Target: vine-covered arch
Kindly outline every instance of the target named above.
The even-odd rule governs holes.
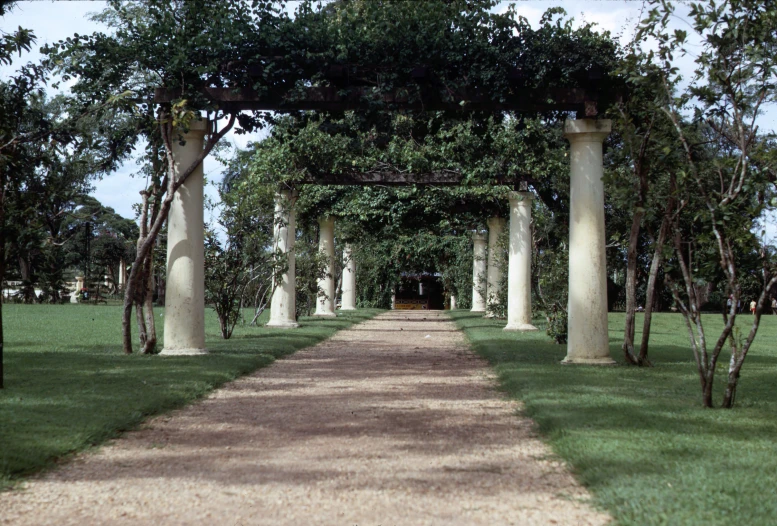
[[[565,130],[572,143],[572,213],[574,226],[570,226],[570,265],[576,267],[570,282],[570,337],[568,361],[594,363],[609,362],[606,331],[606,295],[601,144],[609,129],[609,123],[590,120],[619,95],[618,82],[610,70],[614,50],[606,38],[595,38],[588,27],[576,31],[546,16],[540,31],[534,31],[518,19],[484,12],[478,21],[452,12],[449,21],[435,16],[422,34],[439,36],[435,46],[419,46],[417,39],[393,40],[389,33],[370,32],[376,21],[387,22],[385,6],[369,2],[335,2],[325,9],[301,14],[295,23],[309,23],[311,27],[341,29],[322,33],[327,37],[314,42],[304,55],[281,57],[260,56],[229,61],[227,70],[252,84],[200,85],[193,94],[207,105],[232,114],[260,110],[278,112],[314,111],[339,116],[350,110],[365,114],[367,127],[382,120],[386,111],[415,114],[431,111],[442,112],[443,119],[461,119],[455,114],[470,113],[470,119],[493,124],[494,116],[507,112],[557,116],[573,112],[580,120],[567,122]],[[510,195],[511,222],[508,330],[531,330],[530,265],[530,193],[516,192]],[[458,184],[471,171],[468,162],[454,170],[442,166],[423,172],[381,169],[378,162],[369,167],[356,161],[335,165],[324,173],[310,166],[303,174],[296,172],[296,184]],[[294,222],[293,191],[279,193],[277,237],[289,260],[273,299],[270,326],[295,327],[293,240]],[[316,314],[334,315],[332,272],[334,237],[330,216],[321,218],[321,249],[330,261],[319,286],[325,293]],[[342,34],[356,20],[365,20],[371,48],[366,51]],[[156,103],[174,105],[186,95],[186,86],[157,88]],[[525,176],[480,172],[477,183],[512,183],[517,191]],[[285,87],[272,86],[257,90],[257,79],[265,79],[277,68],[289,72],[282,78]],[[484,309],[487,298],[481,294],[478,265],[473,270],[473,297],[478,299],[476,309]],[[397,45],[414,58],[415,64],[398,64],[397,57],[402,55]],[[489,245],[493,245],[503,222],[493,221]],[[486,286],[490,291],[493,265],[489,264]],[[557,53],[552,60],[545,54],[550,50]],[[475,251],[484,247],[476,238]],[[476,263],[484,256],[476,253]]]
[[[493,0],[441,0],[437,2],[378,2],[370,0],[339,0],[324,4],[309,0],[301,2],[293,17],[284,8],[284,2],[217,2],[213,0],[122,2],[115,0],[103,18],[117,30],[112,34],[78,36],[47,49],[51,59],[79,79],[72,91],[85,105],[108,99],[113,112],[118,108],[137,114],[139,128],[166,151],[169,185],[160,185],[158,213],[132,267],[125,300],[125,350],[131,352],[129,316],[143,276],[143,266],[170,209],[175,217],[180,195],[197,195],[201,161],[233,125],[246,133],[275,120],[275,112],[325,111],[336,116],[353,109],[371,117],[382,111],[411,112],[440,111],[451,117],[465,112],[479,122],[500,114],[520,112],[548,118],[573,114],[584,119],[568,128],[569,133],[589,138],[601,135],[593,118],[620,95],[621,81],[612,74],[616,56],[616,44],[587,25],[575,28],[558,10],[550,10],[535,29],[511,9],[495,13]],[[189,324],[166,315],[166,350],[202,351],[204,338],[191,339]],[[190,305],[202,303],[201,284],[184,283],[180,293],[167,294]],[[176,247],[168,247],[169,259],[183,250],[181,257],[197,259],[200,248],[188,248],[186,236]],[[461,175],[487,185],[498,181],[499,174],[474,173]],[[210,120],[204,127],[195,121],[205,112]],[[195,210],[183,211],[181,217],[199,217]],[[344,172],[322,174],[326,177],[346,177]],[[204,133],[202,151],[193,151]]]

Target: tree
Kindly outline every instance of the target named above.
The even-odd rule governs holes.
[[[48,130],[45,121],[35,120],[28,104],[30,95],[41,92],[38,85],[42,72],[33,66],[19,70],[14,76],[6,80],[0,80],[0,284],[4,279],[6,267],[5,245],[7,238],[6,198],[11,189],[18,186],[19,177],[15,172],[25,161],[24,144],[46,136]],[[23,51],[29,51],[36,39],[32,31],[20,28],[13,33],[0,32],[0,65],[11,65],[14,52],[21,56]],[[2,306],[0,301],[0,388],[3,388],[3,343]],[[0,18],[13,8],[14,2],[5,2],[0,5]],[[37,121],[41,126],[30,126]]]
[[[737,314],[736,305],[741,297],[741,271],[737,266],[737,255],[745,245],[758,246],[753,232],[754,218],[759,217],[769,202],[762,197],[770,193],[767,174],[753,159],[759,139],[758,120],[764,104],[773,101],[777,76],[777,3],[770,1],[730,0],[719,5],[714,3],[691,3],[690,8],[691,27],[701,41],[700,49],[694,49],[696,72],[684,88],[673,60],[676,54],[687,55],[690,44],[686,30],[669,30],[669,21],[675,9],[669,2],[655,1],[642,30],[642,38],[654,37],[659,45],[655,57],[659,64],[664,88],[661,109],[673,126],[684,161],[681,169],[670,181],[678,200],[677,211],[671,214],[674,266],[678,275],[672,282],[672,292],[678,307],[684,316],[701,384],[703,405],[713,407],[712,389],[718,362],[724,345],[731,350],[726,387],[721,406],[727,408],[733,407],[742,366],[757,332],[768,292],[777,281],[777,274],[767,251],[762,250],[763,281],[753,322],[746,336],[738,333],[735,324]],[[732,304],[724,315],[724,328],[710,347],[702,319],[695,275],[697,265],[683,246],[683,234],[690,230],[686,225],[696,223],[707,235],[720,269],[725,277]],[[693,120],[688,124],[683,116],[691,114]]]
[[[152,223],[143,231],[127,287],[123,317],[123,351],[132,352],[129,324],[133,305],[141,300],[147,258],[165,220],[175,191],[236,121],[247,132],[262,124],[264,113],[242,113],[227,104],[219,105],[206,95],[207,89],[250,88],[259,96],[286,102],[305,96],[309,89],[329,88],[338,82],[331,76],[336,69],[361,86],[359,97],[373,109],[392,109],[391,95],[407,93],[408,102],[422,102],[432,89],[435,98],[449,102],[464,96],[463,106],[470,104],[469,97],[499,101],[513,94],[517,78],[521,88],[568,88],[588,84],[597,71],[607,69],[613,58],[613,43],[594,34],[589,26],[573,30],[570,23],[553,23],[554,10],[535,32],[512,9],[505,13],[492,13],[493,0],[467,0],[391,3],[359,1],[323,3],[302,1],[293,20],[281,8],[284,3],[239,1],[226,4],[212,0],[123,2],[113,0],[101,18],[115,30],[112,34],[77,35],[48,49],[52,64],[57,64],[65,79],[77,77],[73,91],[84,105],[118,108],[138,116],[138,134],[149,140],[157,133],[165,171],[157,192],[150,193]],[[171,150],[172,143],[200,113],[207,113],[213,122],[226,121],[224,126],[210,135],[202,154],[192,166],[175,171]],[[414,73],[419,63],[432,72],[433,88],[423,87]],[[154,88],[167,94],[172,103],[155,107]],[[596,88],[603,104],[612,93]],[[471,172],[490,169],[484,162]],[[415,166],[423,165],[421,155],[415,155]],[[438,156],[457,152],[455,148]]]
[[[224,182],[218,190],[221,200],[217,222],[206,233],[205,260],[205,300],[215,310],[219,320],[222,338],[229,339],[236,324],[242,315],[242,309],[253,300],[254,310],[253,324],[264,309],[272,294],[272,284],[277,271],[272,247],[274,219],[273,195],[270,186],[253,187],[247,184],[245,171],[246,167],[247,151],[238,151],[230,162]]]
[[[615,123],[615,133],[610,139],[611,146],[608,150],[607,161],[610,165],[607,176],[608,201],[617,208],[624,223],[621,232],[626,233],[625,325],[622,349],[627,363],[640,366],[651,366],[648,356],[650,329],[657,288],[659,270],[662,265],[665,244],[675,206],[675,196],[670,192],[668,173],[674,171],[681,161],[673,145],[675,141],[672,125],[654,101],[663,90],[660,73],[635,43],[624,58],[621,73],[629,78],[629,98],[615,105],[610,111]],[[640,271],[648,276],[645,288],[642,340],[636,350],[634,340],[636,324],[637,299],[637,287]],[[617,226],[614,230],[610,221],[609,226],[616,241],[620,237]]]
[[[125,294],[123,316],[123,348],[125,353],[132,353],[130,324],[133,306],[147,305],[147,319],[152,252],[166,219],[176,191],[237,121],[237,113],[227,115],[200,94],[201,87],[250,80],[246,72],[239,74],[226,67],[238,49],[250,54],[276,33],[269,24],[279,19],[271,2],[238,2],[227,4],[207,0],[166,2],[152,0],[145,2],[109,2],[109,8],[99,18],[115,30],[112,34],[77,35],[44,50],[66,79],[78,78],[72,90],[84,107],[98,113],[101,108],[110,108],[135,117],[136,128],[130,146],[143,137],[149,145],[149,165],[153,174],[151,186],[142,194],[141,227],[136,259],[131,267]],[[203,151],[189,167],[177,167],[172,157],[172,142],[182,140],[181,135],[203,111],[214,125],[208,137]],[[179,90],[180,96],[174,104],[155,108],[154,93],[156,86]],[[260,123],[257,117],[241,114],[240,125],[248,131]],[[146,340],[142,352],[152,352],[153,346]],[[227,122],[219,129],[215,129],[221,119]],[[210,39],[211,34],[222,35],[218,40]],[[141,338],[146,334],[141,324]],[[126,155],[129,150],[125,148],[120,152]]]

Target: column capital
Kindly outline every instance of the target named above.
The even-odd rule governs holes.
[[[501,217],[492,217],[487,220],[487,224],[489,228],[489,229],[503,227],[506,223],[506,219]]]
[[[487,240],[487,234],[483,232],[473,231],[472,236],[473,241],[479,241],[486,242]]]
[[[608,119],[602,119],[598,120],[592,119],[575,119],[577,120],[566,119],[564,126],[564,136],[571,142],[596,142],[601,143],[612,132],[612,121]]]
[[[335,217],[331,215],[327,215],[318,218],[318,222],[320,226],[329,226],[334,224],[335,218]]]
[[[512,202],[513,201],[530,203],[535,198],[531,192],[521,191],[512,191],[508,193],[508,200]]]
[[[276,205],[279,201],[280,203],[287,202],[289,208],[293,208],[295,206],[298,195],[298,191],[287,187],[283,187],[278,189],[275,195]]]
[[[202,139],[209,131],[210,128],[208,119],[200,119],[198,120],[193,120],[189,123],[188,130],[185,130],[181,128],[177,128],[176,131],[182,134],[184,140],[195,139]]]

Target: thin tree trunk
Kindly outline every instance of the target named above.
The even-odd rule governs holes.
[[[635,156],[632,149],[632,156],[634,160],[634,174],[636,178],[636,189],[637,200],[634,206],[634,213],[630,233],[627,254],[626,301],[626,315],[624,335],[624,340],[622,347],[626,361],[635,365],[645,365],[634,350],[634,339],[635,333],[637,254],[637,248],[642,220],[645,214],[644,209],[648,191],[648,180],[647,149],[651,140],[651,134],[655,116],[652,116],[650,121],[640,142],[638,151]],[[628,120],[621,107],[621,114],[624,120]],[[632,144],[628,140],[626,144]]]
[[[667,215],[665,215],[662,221],[658,238],[656,242],[647,285],[645,310],[644,315],[642,337],[638,359],[642,363],[649,363],[647,358],[649,347],[649,341],[657,280],[658,271],[662,264],[663,252],[666,236],[670,223]],[[670,204],[666,213],[672,213],[673,206]]]
[[[136,259],[133,263],[127,285],[127,291],[125,295],[122,323],[122,336],[124,352],[128,354],[132,352],[132,342],[130,326],[133,298],[139,287],[145,287],[145,280],[141,281],[141,276],[140,268],[148,255],[151,251],[162,228],[167,219],[176,192],[185,182],[188,177],[203,161],[213,148],[234,125],[236,118],[236,114],[231,114],[228,123],[219,131],[209,136],[203,149],[198,155],[194,162],[179,174],[176,173],[172,151],[173,132],[171,123],[166,114],[162,114],[159,119],[162,123],[160,127],[163,139],[168,172],[164,197],[153,220],[146,237],[139,245]]]
[[[21,278],[22,278],[22,297],[23,303],[28,304],[34,303],[34,288],[32,284],[31,274],[32,274],[31,268],[32,266],[31,262],[26,258],[22,256],[18,256],[19,265]]]
[[[759,328],[761,316],[768,300],[770,290],[777,282],[777,276],[772,276],[764,285],[758,300],[754,319],[746,340],[741,350],[737,354],[736,348],[732,348],[732,355],[728,373],[727,385],[722,402],[721,407],[726,408],[732,408],[734,404],[740,373],[746,357]]]
[[[153,288],[155,289],[157,297],[157,306],[164,306],[166,299],[166,281],[165,277],[158,275],[155,278],[153,274],[152,276]]]
[[[153,308],[153,277],[152,273],[153,259],[153,250],[147,257],[145,268],[146,286],[144,290],[142,305],[145,320],[145,324],[147,329],[146,339],[141,351],[142,354],[152,354],[155,352],[157,341],[156,325]]]
[[[622,349],[625,357],[628,362],[635,365],[642,365],[634,350],[634,345],[636,302],[637,247],[641,222],[644,215],[640,208],[634,214],[630,234],[627,255],[626,300],[626,315],[624,335],[624,341],[622,345]]]
[[[714,408],[713,400],[712,395],[712,389],[713,383],[710,378],[710,380],[705,382],[703,389],[703,406],[707,408]]]
[[[142,303],[136,303],[135,307],[136,315],[136,320],[138,328],[139,336],[139,340],[142,348],[145,345],[147,338],[147,329],[145,323],[145,319],[143,313],[143,307]]]

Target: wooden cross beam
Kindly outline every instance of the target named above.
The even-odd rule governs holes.
[[[301,181],[298,181],[294,184],[340,185],[352,185],[367,186],[371,185],[392,186],[426,185],[437,186],[461,186],[463,177],[460,173],[451,170],[449,171],[422,173],[378,172],[367,172],[348,174],[309,175]],[[525,188],[526,184],[534,182],[529,178],[524,176],[514,177],[498,176],[489,183],[520,188]]]
[[[597,115],[599,94],[579,88],[559,88],[544,90],[534,90],[523,88],[514,88],[502,101],[496,101],[479,94],[456,93],[452,100],[444,100],[438,96],[426,93],[413,97],[405,90],[398,90],[392,93],[377,93],[371,87],[353,86],[345,89],[334,86],[306,88],[299,96],[292,97],[289,93],[262,96],[249,88],[203,88],[202,93],[225,111],[258,110],[285,112],[306,110],[338,112],[342,111],[374,109],[377,102],[386,105],[386,109],[422,111],[481,111],[490,112],[513,111],[521,112],[574,111],[582,116],[593,117]],[[179,89],[156,88],[154,100],[158,103],[170,103],[182,96]]]

